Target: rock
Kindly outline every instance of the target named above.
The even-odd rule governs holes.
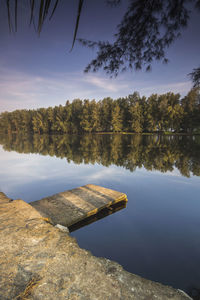
[[[191,297],[186,294],[183,290],[179,289],[178,290],[179,292],[186,296],[188,300],[193,300]]]
[[[69,233],[69,231],[68,227],[58,224],[54,226],[64,232]]]
[[[124,300],[128,299],[145,300],[168,300],[188,300],[188,297],[181,292],[170,287],[144,279],[139,276],[126,272],[120,265],[107,259],[94,257],[90,252],[80,248],[75,240],[68,234],[50,224],[48,220],[43,218],[33,207],[21,200],[15,200],[11,202],[2,192],[0,198],[0,300],[9,300],[13,299],[18,300],[26,299],[41,300],[53,300],[57,299],[62,300]]]

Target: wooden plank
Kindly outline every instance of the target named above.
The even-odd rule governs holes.
[[[103,209],[112,205],[118,202],[127,201],[127,196],[123,193],[95,185],[89,184],[84,186],[56,194],[31,203],[30,203],[44,218],[49,218],[54,225],[59,224],[63,225],[68,227],[89,217],[96,214]]]
[[[68,227],[69,232],[72,232],[76,230],[86,226],[90,224],[108,216],[116,212],[117,212],[122,209],[126,208],[127,201],[122,201],[115,203],[108,207],[106,207],[99,211],[97,214],[93,215],[90,216]]]

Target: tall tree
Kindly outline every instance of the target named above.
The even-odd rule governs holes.
[[[120,108],[117,102],[115,102],[115,104],[114,102],[112,106],[111,119],[111,130],[114,132],[121,132],[122,130],[122,119],[121,115]]]
[[[168,123],[167,121],[168,130],[172,130],[177,131],[179,132],[181,128],[181,124],[183,116],[183,109],[180,104],[180,94],[168,93],[167,94],[168,102],[167,113],[167,117]]]
[[[36,133],[40,134],[43,133],[43,116],[40,110],[38,110],[34,112],[32,120],[33,128],[33,132]]]
[[[74,99],[71,105],[71,119],[70,117],[71,125],[71,132],[74,133],[80,133],[82,129],[81,128],[81,123],[80,125],[81,120],[83,105],[82,100],[78,99]]]
[[[200,125],[199,123],[200,119],[199,114],[200,116],[200,88],[193,88],[182,100],[182,106],[184,110],[184,115],[182,127],[183,127],[184,131],[188,131],[191,132],[194,130],[198,130],[200,129]]]
[[[90,103],[90,121],[92,129],[92,132],[96,132],[100,131],[100,114],[99,116],[100,110],[99,112],[100,106],[98,102],[97,104],[95,100],[92,100]]]
[[[110,132],[133,131],[138,133],[143,132],[169,131],[200,132],[200,93],[199,88],[193,88],[181,101],[179,94],[168,93],[161,95],[153,94],[147,99],[139,96],[137,92],[132,94],[125,98],[121,98],[114,100],[110,98],[106,98],[99,102],[86,100],[83,103],[80,99],[76,99],[70,104],[68,100],[65,106],[60,105],[53,108],[41,108],[37,110],[18,110],[11,112],[5,112],[0,115],[0,132],[17,133],[37,133],[41,134],[46,133],[57,133],[61,134],[66,133],[99,132],[101,131]]]
[[[141,133],[143,130],[143,122],[142,107],[139,101],[137,100],[135,100],[133,104],[129,107],[129,111],[131,119],[130,122],[130,130],[137,133]]]
[[[91,116],[90,111],[90,105],[89,100],[84,100],[83,108],[81,118],[80,124],[83,131],[86,132],[91,132],[92,130]]]
[[[99,104],[100,104],[100,125],[101,131],[103,131],[107,132],[111,131],[111,121],[112,115],[111,117],[112,111],[113,98],[112,100],[110,97],[106,97],[108,98],[104,98]]]
[[[158,129],[158,95],[156,94],[152,94],[147,100],[147,105],[146,122],[146,127],[147,131],[151,132],[159,130]]]

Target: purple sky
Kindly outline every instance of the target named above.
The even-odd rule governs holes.
[[[35,108],[53,106],[65,103],[67,99],[72,100],[76,98],[85,99],[94,99],[98,100],[108,96],[115,98],[127,95],[137,91],[142,95],[148,96],[153,93],[164,93],[169,91],[178,92],[184,96],[192,86],[187,74],[200,65],[200,13],[193,11],[188,28],[184,30],[181,37],[167,50],[167,55],[170,61],[167,65],[155,62],[150,73],[143,71],[134,72],[129,71],[120,75],[115,79],[111,79],[102,72],[84,74],[83,69],[91,59],[95,56],[95,52],[76,43],[72,52],[69,53],[72,43],[78,0],[68,0],[60,3],[52,21],[45,24],[40,37],[28,26],[27,7],[29,1],[21,1],[18,17],[19,21],[17,35],[9,34],[6,9],[0,8],[0,34],[1,38],[0,51],[0,111],[9,111],[22,108]],[[93,40],[112,40],[116,26],[120,21],[127,6],[128,1],[124,0],[120,6],[111,8],[105,5],[105,1],[93,0],[85,0],[80,22],[80,26],[77,37],[85,38]]]

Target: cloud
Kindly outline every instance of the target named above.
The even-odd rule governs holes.
[[[105,78],[94,76],[88,75],[82,80],[84,81],[95,86],[96,87],[100,88],[106,91],[108,91],[115,92],[115,93],[120,91],[123,90],[125,91],[130,86],[126,83],[122,82],[119,81],[121,80],[114,79],[114,80],[109,78]]]
[[[163,84],[159,84],[155,85],[156,84],[150,83],[147,84],[151,86],[143,87],[140,89],[141,93],[145,94],[147,96],[151,95],[153,93],[161,94],[166,93],[170,91],[171,92],[183,94],[186,94],[192,87],[192,86],[191,82],[186,81],[182,82],[179,82]]]
[[[8,110],[18,109],[23,108],[32,108],[36,107],[40,100],[48,94],[45,90],[45,82],[43,78],[36,76],[32,76],[19,72],[13,71],[9,71],[1,68],[0,73],[0,87],[1,93],[0,95],[1,111]]]
[[[138,90],[141,95],[149,96],[153,93],[165,93],[171,91],[177,93],[185,94],[191,87],[191,82],[179,82],[155,85],[155,82],[133,78],[127,77],[122,74],[117,78],[113,79],[105,77],[102,75],[83,74],[82,72],[53,72],[42,72],[44,74],[36,75],[0,67],[0,88],[1,92],[0,97],[0,111],[20,109],[31,109],[65,104],[66,100],[72,100],[76,98],[85,99],[94,99],[99,100],[108,97],[116,98],[128,95]]]
[[[111,167],[108,168],[102,167],[102,169],[98,170],[95,169],[92,173],[85,176],[85,179],[89,182],[98,182],[100,180],[107,178],[111,178],[117,180],[117,177],[120,182],[120,179],[119,175],[120,175],[124,174],[124,170],[121,168],[118,169],[114,167],[109,166]]]
[[[121,91],[125,94],[128,87],[127,83],[121,83],[118,81],[113,81],[110,79],[97,76],[86,75],[81,72],[67,73],[48,73],[39,76],[18,71],[1,68],[0,71],[0,88],[1,92],[0,97],[0,101],[1,105],[0,110],[3,111],[8,110],[8,111],[25,108],[35,108],[53,106],[65,103],[67,99],[72,100],[76,98],[86,99],[87,98],[94,98],[98,100],[103,97],[108,96],[115,96],[115,94]],[[108,94],[112,92],[112,95]]]

